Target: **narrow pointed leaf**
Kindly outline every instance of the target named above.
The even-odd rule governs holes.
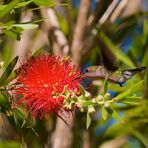
[[[53,0],[43,0],[45,1],[39,0],[32,0],[36,5],[41,6],[52,7],[58,5],[68,5],[66,4],[61,4]]]
[[[21,127],[22,129],[26,123],[27,123],[25,118],[23,118],[23,121]]]
[[[120,101],[123,102],[121,103],[132,105],[140,105],[143,100],[143,97],[141,96],[129,96],[131,97],[127,97]]]
[[[112,114],[112,117],[118,121],[122,120],[121,119],[121,118],[115,110],[114,110]]]
[[[148,142],[146,137],[139,132],[139,131],[134,130],[133,129],[132,134],[140,140],[146,148],[148,148]]]
[[[108,80],[108,76],[110,75],[107,75],[104,82],[104,87],[103,94],[104,96],[107,92]]]
[[[143,82],[143,80],[137,83],[133,86],[127,90],[122,93],[121,93],[110,101],[110,102],[114,103],[115,102],[120,102],[118,101],[122,100],[129,95],[133,94],[141,90],[142,90]]]
[[[4,17],[6,14],[10,13],[13,8],[14,10],[14,7],[18,4],[20,0],[14,0],[8,4],[1,12],[0,10],[0,18]]]
[[[31,3],[33,1],[31,0],[27,1],[24,1],[19,3],[14,7],[17,8],[23,7]]]
[[[83,87],[84,86],[79,85],[80,91],[82,95],[85,95],[85,91]]]
[[[38,49],[33,53],[32,57],[34,57],[34,58],[38,56],[43,52],[43,48],[42,47]]]
[[[105,121],[107,117],[107,112],[105,108],[103,106],[102,108],[102,117]]]
[[[4,89],[0,89],[0,109],[3,113],[4,112],[10,109],[11,107],[11,105],[9,101],[10,97],[10,94]]]
[[[5,85],[5,81],[8,79],[12,72],[18,60],[18,57],[19,56],[15,57],[7,67],[6,69],[0,78],[0,87]]]
[[[16,125],[18,125],[18,124],[17,111],[15,110],[14,109],[13,114],[14,120]]]
[[[33,23],[29,23],[25,24],[14,24],[11,26],[15,27],[19,27],[25,30],[33,29],[38,27],[40,25]]]
[[[91,123],[91,119],[90,114],[88,111],[87,113],[86,125],[87,129],[88,129]]]
[[[141,103],[130,101],[122,101],[122,103],[130,105],[139,105]]]

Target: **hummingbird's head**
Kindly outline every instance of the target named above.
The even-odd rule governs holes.
[[[84,70],[84,73],[86,73],[94,71],[99,67],[97,66],[91,66],[87,68]]]
[[[123,71],[122,76],[123,74],[123,77],[127,80],[131,78],[132,76],[132,72],[128,71]]]

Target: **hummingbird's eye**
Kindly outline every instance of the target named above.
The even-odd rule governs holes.
[[[89,72],[89,70],[87,69],[85,69],[85,73]]]
[[[131,76],[131,73],[127,71],[125,71],[124,74],[126,76]]]

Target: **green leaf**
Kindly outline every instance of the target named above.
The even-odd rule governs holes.
[[[0,11],[2,11],[9,5],[0,5]]]
[[[146,38],[148,34],[148,20],[146,19],[144,20],[143,29],[143,33]]]
[[[145,135],[143,135],[138,131],[134,130],[133,129],[132,134],[140,140],[146,148],[148,148],[148,142],[146,137],[143,136]]]
[[[5,34],[6,35],[11,38],[15,40],[18,40],[20,38],[20,34],[17,33],[12,31],[13,30],[3,30],[3,31]]]
[[[14,21],[9,21],[5,23],[1,22],[0,23],[0,27],[3,29],[4,28],[8,30],[12,28],[11,26],[16,22]]]
[[[27,1],[24,1],[19,3],[14,7],[17,8],[23,7],[31,3],[33,1],[31,0]]]
[[[3,24],[2,28],[4,28],[3,31],[7,36],[11,38],[17,40],[15,39],[20,40],[20,38],[22,31],[29,29],[33,29],[38,27],[38,24],[30,23],[26,24],[28,23],[24,24],[11,24],[15,22],[13,22],[10,24],[11,23],[7,24]]]
[[[23,145],[17,141],[13,140],[1,140],[0,145],[1,148],[5,148],[3,147],[8,148],[19,148]]]
[[[14,71],[13,70],[9,77],[5,82],[5,84],[8,84],[9,83],[17,77],[19,75],[17,73],[18,69]]]
[[[21,127],[22,129],[24,126],[27,122],[25,117],[24,116],[23,121]]]
[[[17,114],[17,110],[13,110],[13,114],[14,120],[16,125],[18,125],[18,121]]]
[[[132,96],[130,97],[128,97],[122,100],[121,103],[127,104],[130,105],[139,105],[141,103],[142,99],[142,97]]]
[[[102,117],[105,121],[107,117],[107,111],[103,106],[102,109]]]
[[[147,65],[148,67],[148,46],[147,49],[145,51],[144,56],[142,60],[142,64],[145,65]]]
[[[28,23],[26,24],[14,24],[11,26],[15,27],[19,27],[23,29],[24,30],[37,28],[38,26],[38,24]]]
[[[6,113],[6,111],[8,111],[11,107],[11,105],[9,101],[10,97],[9,93],[4,89],[0,89],[0,110],[1,112]]]
[[[52,0],[33,0],[33,1],[36,5],[41,6],[52,7],[57,5],[58,3]]]
[[[30,22],[26,23],[14,24],[15,22],[14,21],[10,21],[10,22],[3,24],[5,23],[0,23],[0,27],[3,28],[7,29],[8,30],[12,30],[16,32],[20,32],[24,30],[33,29],[37,28],[39,25],[35,23],[40,22],[44,20],[42,18],[41,20],[35,21],[31,23]]]
[[[133,94],[141,90],[143,86],[143,80],[137,83],[133,86],[127,90],[122,93],[121,93],[110,101],[110,102],[114,103],[114,102],[118,102],[119,100],[123,99],[129,95]],[[115,101],[113,101],[113,100],[114,100]]]
[[[7,67],[6,69],[0,78],[0,87],[5,85],[6,83],[5,82],[9,77],[13,70],[18,60],[18,56],[16,57],[15,57]]]
[[[39,0],[33,0],[33,2],[39,6],[47,6],[47,7],[51,6],[55,6],[56,5],[55,2],[53,2],[49,0],[43,0],[45,1]]]
[[[102,85],[104,85],[103,96],[107,93],[108,80],[109,75],[108,74],[105,78],[104,84]]]
[[[34,58],[39,56],[43,51],[43,47],[42,47],[38,49],[33,53],[32,57],[34,57]]]
[[[13,0],[13,1],[9,3],[5,8],[4,6],[4,9],[0,11],[0,18],[4,17],[6,14],[10,13],[13,8],[14,10],[14,7],[18,4],[20,0]]]
[[[115,110],[113,110],[112,117],[118,121],[122,120],[121,119],[121,118]]]
[[[81,103],[83,107],[89,107],[87,106],[92,105],[92,101],[90,100],[86,101],[86,98],[82,95],[77,98],[80,103]]]
[[[139,105],[141,103],[129,101],[122,101],[122,103],[130,105]]]
[[[86,126],[87,130],[88,129],[91,123],[91,119],[90,114],[88,111],[87,113]]]
[[[83,87],[84,86],[82,86],[79,84],[80,91],[82,95],[85,95],[85,91]]]

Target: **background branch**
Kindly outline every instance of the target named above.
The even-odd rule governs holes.
[[[76,25],[74,30],[73,37],[72,45],[71,50],[72,56],[74,63],[79,64],[80,62],[81,57],[82,53],[82,48],[83,50],[84,41],[83,43],[86,34],[87,24],[88,15],[90,7],[90,3],[91,1],[89,0],[85,1],[87,0],[82,0],[80,5],[79,12]]]
[[[67,56],[69,52],[69,46],[67,40],[64,35],[64,34],[60,29],[59,24],[54,11],[52,8],[42,8],[41,10],[41,14],[44,19],[45,19],[44,21],[46,29],[47,33],[48,31],[48,36],[52,49],[53,52],[57,54],[58,52],[58,54],[62,54],[63,56]]]

